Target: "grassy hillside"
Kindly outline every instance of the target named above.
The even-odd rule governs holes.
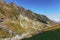
[[[56,29],[56,30],[44,32],[39,34],[27,39],[22,39],[25,40],[60,40],[60,29]]]
[[[49,31],[49,30],[54,30],[54,29],[57,29],[60,28],[59,26],[60,26],[60,24],[59,25],[57,25],[58,23],[54,22],[45,16],[45,15],[37,14],[33,12],[22,7],[20,7],[16,5],[14,3],[11,3],[9,4],[3,1],[0,1],[0,38],[11,38],[12,40],[15,40],[16,39],[16,40],[19,39],[20,40],[19,38],[23,39],[23,40],[45,40],[46,37],[46,40],[49,40],[49,38],[52,40],[52,38],[55,38],[55,35],[57,35],[56,37],[58,37],[58,34],[60,29],[58,30],[57,31],[55,30],[55,31]],[[44,32],[44,33],[38,34],[38,33],[40,33],[40,32]],[[28,38],[28,39],[23,39],[23,38]],[[48,32],[45,32],[45,31],[48,31]],[[51,37],[51,35],[54,35]],[[38,34],[37,36],[36,34]],[[35,35],[34,37],[33,35]],[[32,35],[33,37],[31,37]],[[31,38],[29,38],[30,36]],[[56,31],[56,32],[55,31]],[[18,35],[19,35],[19,36]],[[17,38],[16,38],[17,37]],[[51,37],[51,38],[50,38]]]

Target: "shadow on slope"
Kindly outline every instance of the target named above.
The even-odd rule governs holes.
[[[56,30],[44,32],[36,35],[30,38],[24,39],[21,40],[60,40],[60,29],[56,29]]]

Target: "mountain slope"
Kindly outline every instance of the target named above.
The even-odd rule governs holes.
[[[7,38],[8,36],[8,40],[11,40],[9,39],[14,40],[14,39],[17,40],[19,39],[20,40],[20,39],[32,37],[32,36],[40,33],[44,31],[53,30],[51,27],[53,27],[55,29],[60,28],[60,27],[56,27],[54,26],[59,24],[55,22],[54,22],[45,16],[46,15],[37,14],[29,10],[27,10],[22,7],[20,7],[16,5],[13,3],[11,3],[9,4],[3,1],[0,1],[0,26],[1,30],[0,31],[1,31],[0,36],[1,34],[0,38]],[[3,34],[4,34],[4,35],[3,36]],[[8,34],[8,35],[7,36],[7,34]]]

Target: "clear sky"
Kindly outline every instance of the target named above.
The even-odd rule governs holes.
[[[9,3],[12,2],[14,2],[16,5],[21,6],[27,9],[29,9],[36,13],[41,14],[43,14],[47,16],[52,20],[60,21],[60,0],[4,0]]]

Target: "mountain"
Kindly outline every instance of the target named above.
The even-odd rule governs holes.
[[[47,16],[35,13],[30,10],[28,10],[22,7],[17,6],[16,4],[12,3],[9,4],[3,1],[0,1],[0,40],[18,40],[31,37],[34,35],[39,34],[39,33],[51,30],[54,30],[60,28],[58,25],[60,25],[60,24],[53,21],[48,18]]]

